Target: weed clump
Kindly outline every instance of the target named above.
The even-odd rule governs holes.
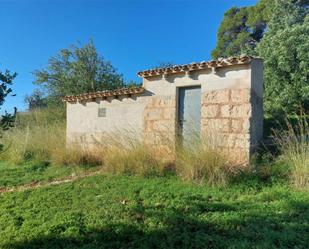
[[[193,181],[198,182],[206,182],[207,184],[212,186],[217,185],[225,186],[228,182],[232,172],[230,171],[228,157],[227,152],[220,150],[214,146],[209,144],[201,142],[197,142],[190,146],[179,146],[176,153],[176,158],[177,172],[180,177],[185,180]]]
[[[297,123],[293,124],[287,119],[287,129],[279,131],[278,130],[274,131],[274,139],[276,144],[280,150],[279,161],[287,163],[290,167],[290,178],[293,185],[297,188],[309,188],[309,129],[308,122],[305,116],[301,114],[297,118]]]

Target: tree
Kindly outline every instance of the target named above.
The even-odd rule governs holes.
[[[47,98],[41,90],[37,89],[36,90],[35,89],[31,95],[26,95],[24,100],[27,105],[28,105],[28,109],[30,110],[38,108],[43,108],[47,107]]]
[[[14,83],[13,82],[14,78],[18,75],[16,73],[12,74],[7,70],[3,73],[0,70],[0,109],[1,111],[1,106],[4,104],[6,97],[12,94],[12,90],[10,86]],[[14,108],[14,114],[10,114],[6,112],[5,113],[5,114],[1,116],[0,125],[0,139],[2,136],[3,132],[9,129],[9,128],[13,126],[15,118],[16,110],[16,108]],[[0,142],[0,152],[3,148],[3,146]]]
[[[292,25],[299,24],[303,23],[308,13],[309,7],[309,0],[275,0],[273,6],[272,11],[270,15],[268,26],[269,31],[275,32],[291,27]]]
[[[250,7],[245,7],[241,8],[233,7],[224,14],[224,18],[220,25],[217,36],[217,43],[216,47],[212,52],[212,56],[215,60],[220,57],[226,57],[238,55],[242,53],[251,54],[255,54],[254,50],[258,43],[262,39],[264,34],[267,27],[267,22],[269,19],[269,11],[273,5],[273,1],[261,0],[256,6]]]
[[[218,30],[216,47],[212,52],[212,57],[215,59],[222,57],[236,56],[244,53],[250,55],[258,55],[256,48],[258,44],[263,38],[269,28],[269,22],[272,21],[272,25],[275,26],[274,18],[277,19],[277,31],[281,24],[287,20],[286,16],[293,16],[295,17],[289,20],[290,24],[303,20],[308,11],[309,0],[275,0],[271,1],[267,0],[260,0],[255,6],[238,8],[237,7],[233,7],[226,12]],[[281,11],[278,10],[278,6],[282,5]],[[276,15],[274,13],[277,8]]]
[[[290,114],[295,112],[301,106],[308,110],[309,106],[308,75],[308,50],[309,52],[308,22],[309,0],[276,0],[272,1],[262,0],[252,7],[236,8],[234,7],[227,11],[219,28],[217,45],[212,54],[214,58],[239,55],[243,53],[258,56],[264,59],[264,67],[265,109],[266,113],[272,116],[283,113]]]
[[[301,107],[305,110],[309,111],[309,26],[308,3],[306,9],[304,6],[305,1],[289,1],[277,0],[277,4],[273,11],[272,17],[268,24],[269,29],[260,43],[257,48],[258,54],[264,59],[265,103],[265,109],[268,114],[294,113]]]
[[[37,70],[34,72],[35,80],[35,84],[42,86],[47,90],[48,96],[51,99],[59,100],[60,97],[66,95],[72,95],[96,91],[100,91],[114,89],[124,86],[124,81],[122,75],[117,73],[116,69],[111,64],[111,63],[105,60],[98,54],[92,40],[88,44],[79,47],[73,46],[67,49],[63,49],[55,56],[50,58],[46,69],[41,70]]]

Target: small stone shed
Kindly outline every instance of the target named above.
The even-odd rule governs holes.
[[[241,56],[204,62],[181,65],[165,68],[159,68],[138,72],[138,74],[143,80],[142,86],[108,91],[89,93],[73,96],[64,96],[63,101],[67,102],[67,141],[68,145],[77,143],[84,146],[91,146],[96,144],[104,134],[111,133],[118,134],[122,131],[132,131],[148,143],[155,145],[159,142],[158,138],[164,134],[170,137],[182,136],[184,140],[189,139],[193,132],[200,134],[211,134],[217,137],[218,147],[228,149],[239,162],[247,162],[261,141],[263,134],[263,63],[261,59],[248,56]]]

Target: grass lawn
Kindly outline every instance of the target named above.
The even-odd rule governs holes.
[[[73,174],[78,174],[91,171],[91,170],[95,170],[95,167],[92,168],[65,166],[60,167],[41,164],[30,163],[25,165],[11,165],[5,162],[0,162],[0,189],[4,188],[8,188],[12,187],[31,183],[36,182],[46,182],[51,181],[55,179],[63,178],[69,176]]]
[[[0,194],[0,248],[28,249],[35,248],[87,248],[91,249],[102,248],[309,248],[309,192],[295,192],[283,183],[263,184],[253,180],[242,184],[237,184],[224,188],[211,188],[194,184],[184,183],[175,178],[144,178],[132,176],[100,176],[84,178],[72,183],[13,193]]]

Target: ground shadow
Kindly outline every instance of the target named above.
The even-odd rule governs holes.
[[[110,224],[105,227],[93,228],[85,227],[82,222],[75,236],[66,236],[62,228],[58,227],[49,235],[25,241],[15,242],[6,245],[5,248],[16,249],[41,249],[50,248],[54,249],[85,248],[207,248],[309,248],[309,203],[299,201],[287,202],[285,212],[268,211],[266,205],[264,213],[254,207],[254,202],[228,205],[213,201],[211,197],[193,196],[188,198],[182,203],[187,203],[176,208],[166,207],[162,204],[144,207],[143,200],[137,197],[135,205],[128,210],[132,218],[132,224]],[[208,217],[213,212],[223,216],[228,212],[241,212],[243,215],[232,215],[225,223],[219,223]],[[153,217],[156,222],[160,222],[160,226],[154,223],[151,227],[149,222]],[[145,219],[149,219],[146,225]]]

